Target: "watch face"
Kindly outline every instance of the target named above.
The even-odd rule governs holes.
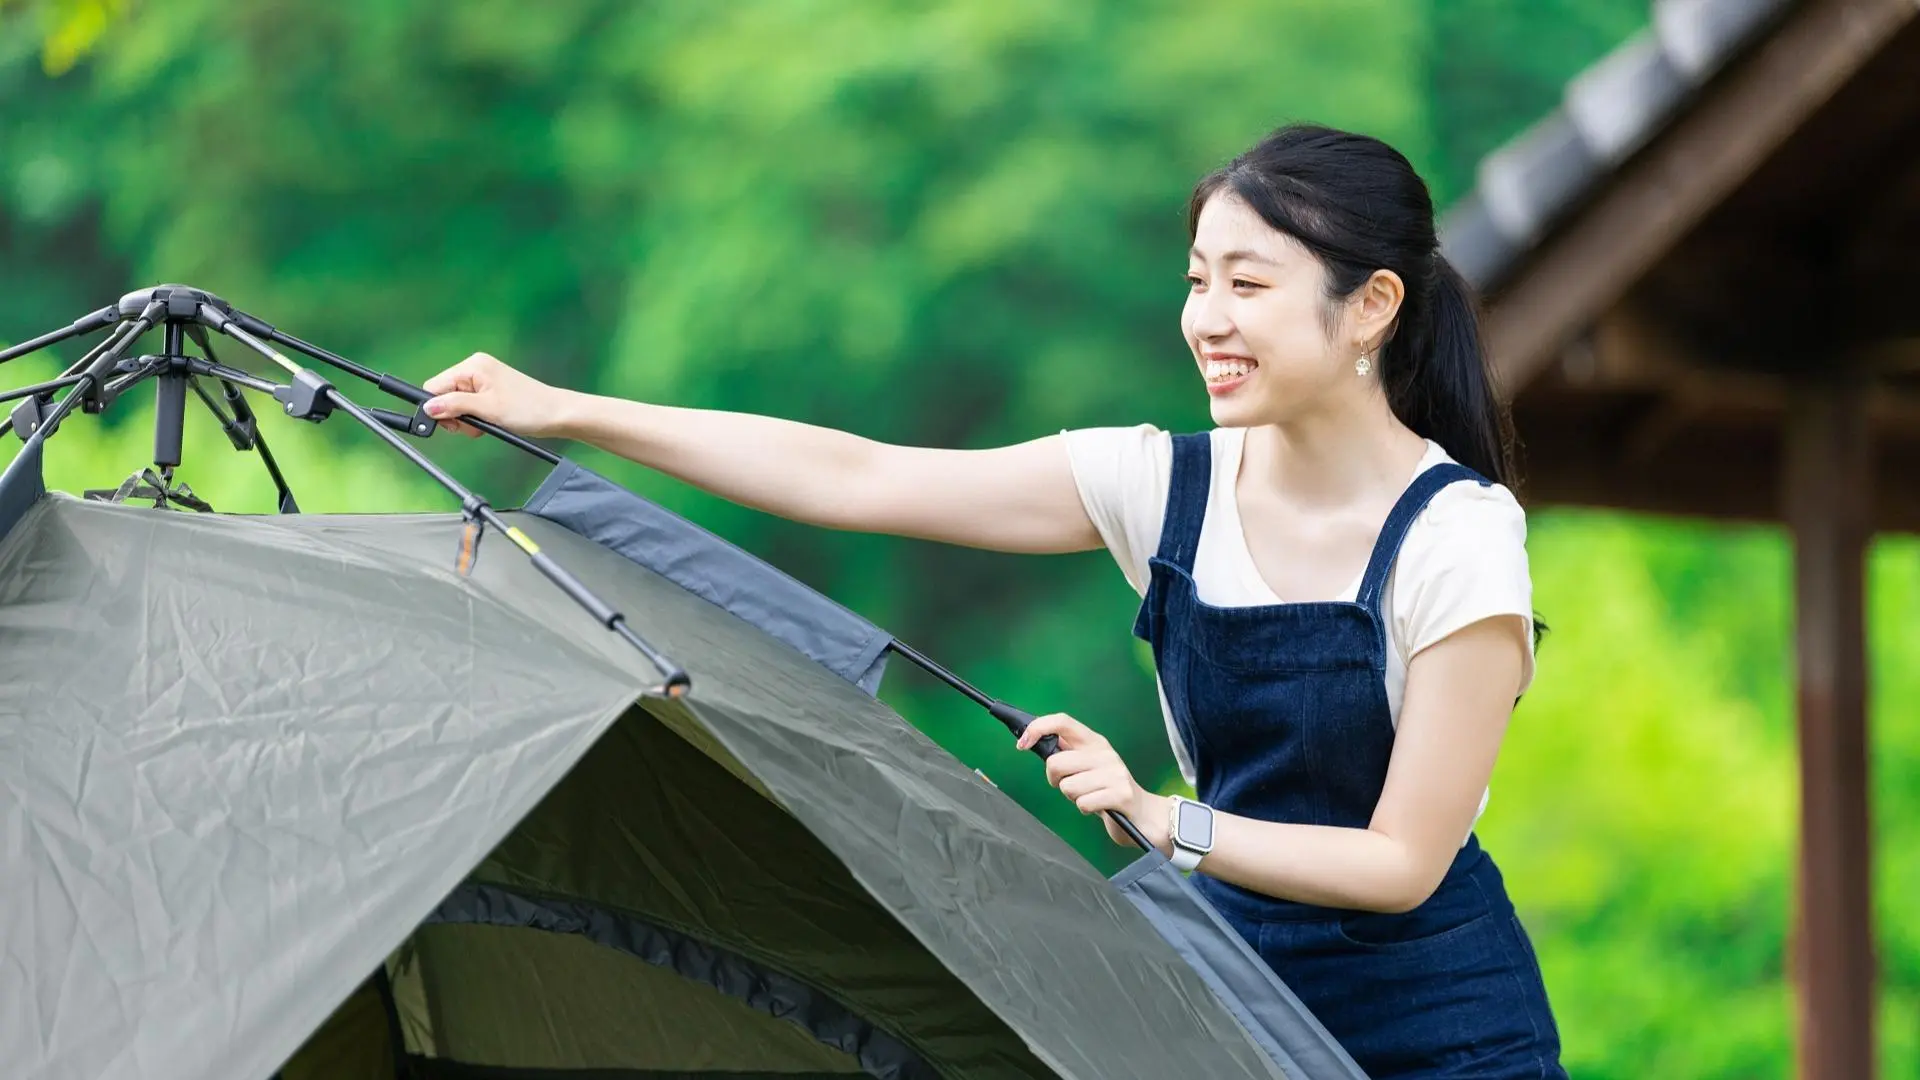
[[[1211,847],[1213,840],[1213,824],[1212,815],[1205,807],[1184,802],[1179,804],[1175,820],[1176,833],[1181,845],[1205,850]]]

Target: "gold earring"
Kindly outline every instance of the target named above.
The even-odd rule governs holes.
[[[1372,363],[1367,353],[1362,350],[1355,364],[1355,370],[1357,375],[1363,377],[1369,375],[1372,369]]]

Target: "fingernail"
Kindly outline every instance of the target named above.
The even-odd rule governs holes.
[[[429,416],[438,418],[444,414],[445,406],[441,403],[437,401],[430,401],[425,406],[425,410]]]

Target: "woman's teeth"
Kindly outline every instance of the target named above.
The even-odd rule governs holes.
[[[1205,377],[1208,382],[1222,382],[1247,375],[1256,365],[1244,361],[1232,360],[1209,360],[1206,367]]]

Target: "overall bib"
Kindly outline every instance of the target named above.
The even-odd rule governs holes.
[[[1397,501],[1380,533],[1355,600],[1221,608],[1198,599],[1192,566],[1207,506],[1211,474],[1209,438],[1203,434],[1175,436],[1170,488],[1162,536],[1134,633],[1151,644],[1173,721],[1195,767],[1197,797],[1225,813],[1270,821],[1353,828],[1367,828],[1383,789],[1395,733],[1385,687],[1386,631],[1381,595],[1407,529],[1436,492],[1456,481],[1488,482],[1463,466],[1447,462],[1422,472]],[[1345,910],[1272,898],[1205,876],[1204,864],[1192,882],[1278,974],[1374,1080],[1411,1077],[1560,1078],[1559,1041],[1537,960],[1492,860],[1470,836],[1432,897],[1405,915]]]

